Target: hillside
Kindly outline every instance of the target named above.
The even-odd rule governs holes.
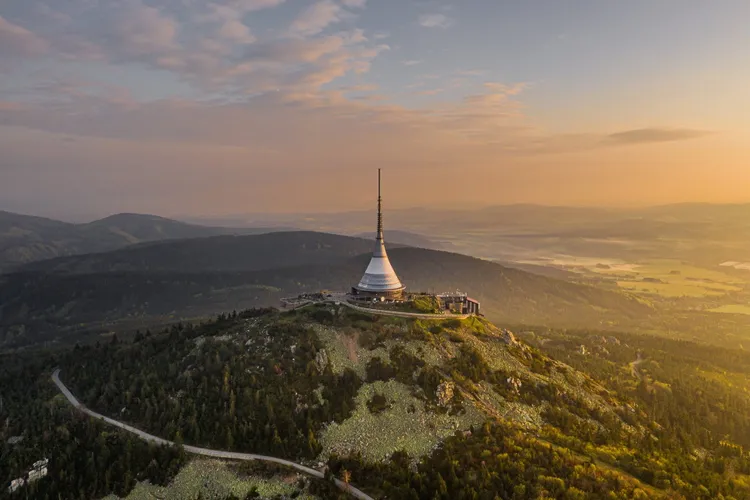
[[[154,241],[212,236],[223,234],[251,234],[272,231],[272,228],[216,228],[189,224],[151,215],[129,214],[118,214],[86,224],[71,224],[44,218],[23,215],[0,211],[0,273],[26,263],[63,256],[105,251],[121,248],[131,244]]]
[[[374,243],[363,239],[324,233],[302,231],[298,232],[281,232],[244,236],[220,236],[143,244],[105,253],[58,258],[30,264],[20,269],[21,272],[67,274],[88,274],[130,272],[141,273],[147,272],[162,273],[247,272],[285,267],[339,263],[345,259],[371,251]]]
[[[0,452],[9,458],[1,479],[16,477],[28,459],[43,451],[51,457],[51,480],[37,483],[34,498],[100,497],[114,490],[123,497],[135,486],[142,496],[227,499],[249,489],[248,483],[287,485],[280,494],[295,495],[289,485],[313,498],[348,498],[319,483],[285,479],[277,472],[260,483],[257,471],[244,471],[231,464],[208,463],[175,453],[168,469],[155,478],[159,488],[144,483],[158,468],[147,466],[151,451],[125,444],[120,433],[73,425],[53,436],[27,431],[50,417],[61,423],[71,418],[71,410],[60,397],[52,398],[47,365],[60,366],[63,380],[89,408],[176,442],[224,450],[258,453],[323,467],[375,498],[403,499],[420,498],[748,498],[750,459],[734,441],[745,425],[746,414],[738,410],[736,427],[724,435],[725,422],[709,417],[690,420],[691,403],[652,382],[642,390],[627,364],[634,352],[611,336],[612,357],[597,347],[597,360],[611,359],[611,367],[589,376],[553,359],[483,319],[420,321],[364,315],[332,304],[313,306],[286,313],[256,310],[223,317],[199,326],[175,325],[162,333],[139,335],[129,343],[117,339],[49,354],[3,358],[0,367],[0,393],[7,402],[0,415],[7,423],[0,437]],[[98,447],[97,461],[64,459],[76,448],[86,456]],[[70,481],[81,474],[92,475],[95,469],[110,481]],[[718,368],[747,366],[746,357],[738,354]],[[9,445],[6,436],[26,436],[21,444]],[[115,452],[128,446],[138,454],[107,452],[107,442]],[[716,405],[710,392],[702,396],[702,404]],[[658,407],[652,406],[649,391],[658,391]],[[614,385],[608,374],[621,373]],[[201,481],[190,481],[189,474],[200,475]]]
[[[231,237],[226,236],[143,245],[107,253],[61,258],[32,264],[15,273],[0,277],[0,340],[5,346],[22,345],[42,340],[75,338],[75,333],[144,328],[155,322],[190,318],[256,306],[276,306],[282,296],[325,289],[346,290],[359,279],[367,264],[372,243],[361,239],[313,232],[285,232],[253,236]],[[651,312],[650,308],[622,294],[552,279],[462,255],[415,248],[392,248],[389,254],[398,273],[411,290],[440,292],[461,289],[482,302],[484,312],[492,319],[506,323],[545,324],[560,326],[609,326],[641,319]]]

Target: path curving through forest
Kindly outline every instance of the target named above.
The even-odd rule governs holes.
[[[251,461],[255,460],[274,463],[292,468],[319,479],[324,479],[324,473],[315,469],[287,460],[269,456],[208,449],[185,445],[182,447],[187,453],[215,458],[245,461]],[[133,434],[145,441],[164,446],[175,446],[174,442],[155,436],[138,429],[95,412],[83,406],[59,378],[60,368],[54,370],[51,376],[52,380],[66,398],[70,404],[80,411],[94,418]],[[360,500],[375,500],[360,490],[335,478],[336,487]]]

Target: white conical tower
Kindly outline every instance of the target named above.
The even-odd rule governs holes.
[[[400,281],[395,272],[389,260],[386,250],[383,237],[382,203],[381,192],[381,172],[378,168],[378,207],[377,230],[375,245],[372,258],[362,278],[357,286],[353,287],[352,292],[356,295],[360,295],[374,297],[383,297],[392,298],[401,296],[405,288]]]

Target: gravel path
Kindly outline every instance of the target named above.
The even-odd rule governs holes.
[[[319,479],[324,479],[323,472],[283,459],[268,456],[208,449],[184,445],[184,450],[189,453],[216,458],[246,461],[256,460],[274,463],[290,467]],[[143,431],[90,410],[81,404],[59,378],[60,369],[56,369],[52,374],[52,380],[71,404],[77,409],[92,417],[136,435],[143,440],[157,444],[171,446],[175,443],[147,433]],[[373,498],[350,485],[336,479],[335,483],[341,490],[350,494],[354,497],[361,500],[374,500]]]
[[[642,376],[638,370],[638,366],[645,361],[640,351],[637,351],[637,359],[629,364],[631,370],[631,374],[636,378],[637,378],[639,382],[642,381]]]

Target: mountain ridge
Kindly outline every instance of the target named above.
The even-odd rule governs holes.
[[[82,324],[107,332],[119,323],[128,323],[144,329],[155,318],[186,319],[257,306],[277,306],[281,297],[325,289],[345,291],[360,278],[370,258],[372,242],[358,238],[315,232],[281,232],[244,236],[222,236],[144,244],[104,253],[66,257],[29,264],[0,278],[0,342],[16,345],[39,340],[63,339],[66,332]],[[435,293],[460,289],[482,302],[483,311],[494,320],[514,324],[542,324],[580,326],[637,318],[652,312],[649,306],[624,294],[549,278],[460,254],[408,247],[391,246],[389,254],[396,271],[409,290]]]
[[[122,213],[85,223],[70,223],[42,217],[24,215],[0,210],[0,273],[16,268],[27,263],[58,257],[108,251],[139,243],[164,240],[203,237],[225,234],[253,234],[283,230],[279,228],[267,227],[226,228],[195,225],[149,214]]]

